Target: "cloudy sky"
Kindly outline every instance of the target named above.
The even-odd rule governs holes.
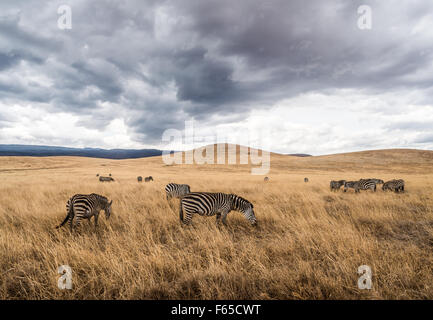
[[[251,145],[265,144],[272,151],[287,153],[303,152],[316,155],[369,149],[406,148],[433,149],[433,0],[350,1],[344,0],[277,0],[257,1],[253,0],[93,1],[75,1],[1,0],[0,5],[0,144],[31,144],[82,147],[121,148],[164,148],[163,132],[168,129],[184,130],[186,121],[195,121],[195,143],[200,145],[214,138],[217,132],[225,132],[229,142],[245,142],[246,136]],[[72,29],[60,29],[58,7],[69,4],[72,15]],[[372,14],[371,29],[359,28],[359,5],[370,5]]]

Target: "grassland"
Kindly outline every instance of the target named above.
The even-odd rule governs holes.
[[[433,151],[387,150],[304,158],[299,158],[272,154],[271,161],[270,181],[264,184],[262,176],[252,176],[248,165],[165,165],[160,157],[131,160],[113,160],[59,157],[52,158],[0,157],[0,299],[7,299],[253,299],[433,299]],[[163,189],[168,182],[189,183],[193,191],[218,191],[238,194],[253,202],[259,224],[257,228],[250,226],[240,213],[229,213],[227,227],[216,227],[215,218],[194,217],[192,226],[184,227],[179,224],[177,201],[165,201]],[[83,223],[79,231],[71,234],[67,228],[55,229],[65,216],[65,203],[72,194],[94,192],[113,198],[113,216],[107,221],[101,215],[99,230],[95,232],[92,224]],[[407,192],[400,194],[379,192],[333,193],[329,190],[329,179],[357,179],[372,177],[385,179],[404,178]],[[57,286],[57,267],[66,264],[72,267],[73,273],[73,290],[59,290]],[[373,286],[371,290],[361,290],[357,288],[358,266],[366,264],[373,269]],[[117,181],[103,184],[97,181],[96,173],[103,174],[111,173]],[[154,183],[136,183],[137,175],[154,176]],[[310,183],[303,183],[303,177],[309,177]]]

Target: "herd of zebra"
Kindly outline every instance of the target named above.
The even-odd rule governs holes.
[[[241,212],[252,225],[257,225],[257,221],[253,209],[253,204],[249,201],[237,195],[233,194],[202,192],[191,192],[190,186],[186,184],[169,183],[165,187],[166,201],[176,197],[180,200],[179,211],[179,217],[182,224],[190,224],[194,214],[205,216],[216,216],[217,224],[221,221],[225,226],[228,213],[233,210]],[[98,224],[98,217],[101,210],[104,210],[107,220],[110,216],[112,211],[112,202],[105,197],[94,193],[87,195],[81,194],[77,194],[71,197],[67,202],[66,207],[67,215],[61,224],[55,228],[60,228],[69,221],[70,230],[79,225],[81,220],[94,218],[95,230]],[[375,192],[378,184],[382,184],[382,191],[390,190],[396,192],[404,192],[405,184],[404,180],[400,179],[396,179],[385,182],[381,179],[371,178],[369,179],[361,179],[357,181],[335,180],[330,181],[330,187],[331,191],[338,191],[344,185],[344,192],[351,188],[358,194],[361,190],[370,190]],[[100,181],[114,181],[110,173],[108,177],[97,175]],[[153,176],[145,177],[145,182],[153,181]],[[138,182],[143,182],[143,177],[137,177]],[[269,177],[265,177],[264,182],[269,181]],[[309,182],[309,178],[304,178],[304,182]]]
[[[380,179],[371,178],[369,179],[361,179],[357,181],[352,181],[340,180],[336,181],[332,180],[330,183],[330,187],[331,191],[338,191],[343,185],[344,187],[343,191],[346,192],[350,188],[354,189],[355,192],[358,193],[362,190],[370,190],[375,192],[378,184],[382,184],[382,190],[385,191],[389,190],[396,192],[404,192],[405,184],[404,180],[400,179],[395,179],[385,182]]]
[[[233,210],[241,212],[252,225],[257,225],[257,221],[254,212],[252,203],[245,199],[234,194],[199,192],[191,192],[189,185],[183,184],[169,183],[165,188],[166,198],[168,202],[171,198],[176,198],[180,199],[179,216],[181,223],[189,225],[194,214],[205,216],[216,216],[217,225],[221,221],[225,226],[228,213]],[[73,195],[67,202],[66,207],[67,214],[64,220],[55,228],[60,228],[69,221],[70,232],[73,228],[78,227],[82,219],[86,219],[90,222],[91,218],[94,217],[94,225],[96,230],[98,223],[98,217],[101,210],[104,210],[107,220],[110,216],[112,211],[112,201],[109,201],[106,197],[93,193],[88,195],[80,194]]]

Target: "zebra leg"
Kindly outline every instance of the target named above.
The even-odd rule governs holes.
[[[97,228],[98,224],[98,220],[99,214],[95,214],[94,217],[94,221],[95,231]],[[90,217],[89,220],[90,222]]]
[[[74,218],[71,214],[69,217],[69,222],[70,230],[72,233],[73,229],[73,220]]]
[[[223,212],[222,215],[222,221],[225,226],[227,226],[227,221],[226,223],[228,212]]]
[[[191,224],[192,217],[192,213],[188,212],[187,212],[183,221],[184,224],[189,225]]]
[[[76,218],[75,216],[74,228],[75,228],[79,227],[81,220],[81,218],[77,216]]]
[[[219,225],[221,221],[221,213],[217,212],[219,213],[216,213],[216,221],[217,225]]]

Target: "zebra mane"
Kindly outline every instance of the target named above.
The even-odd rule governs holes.
[[[240,208],[240,205],[250,205],[252,209],[253,208],[253,204],[249,201],[237,195],[233,194],[231,194],[235,207],[236,208]]]
[[[97,194],[93,193],[94,196],[100,201],[102,201],[107,204],[108,202],[108,198],[107,198],[104,196]]]

